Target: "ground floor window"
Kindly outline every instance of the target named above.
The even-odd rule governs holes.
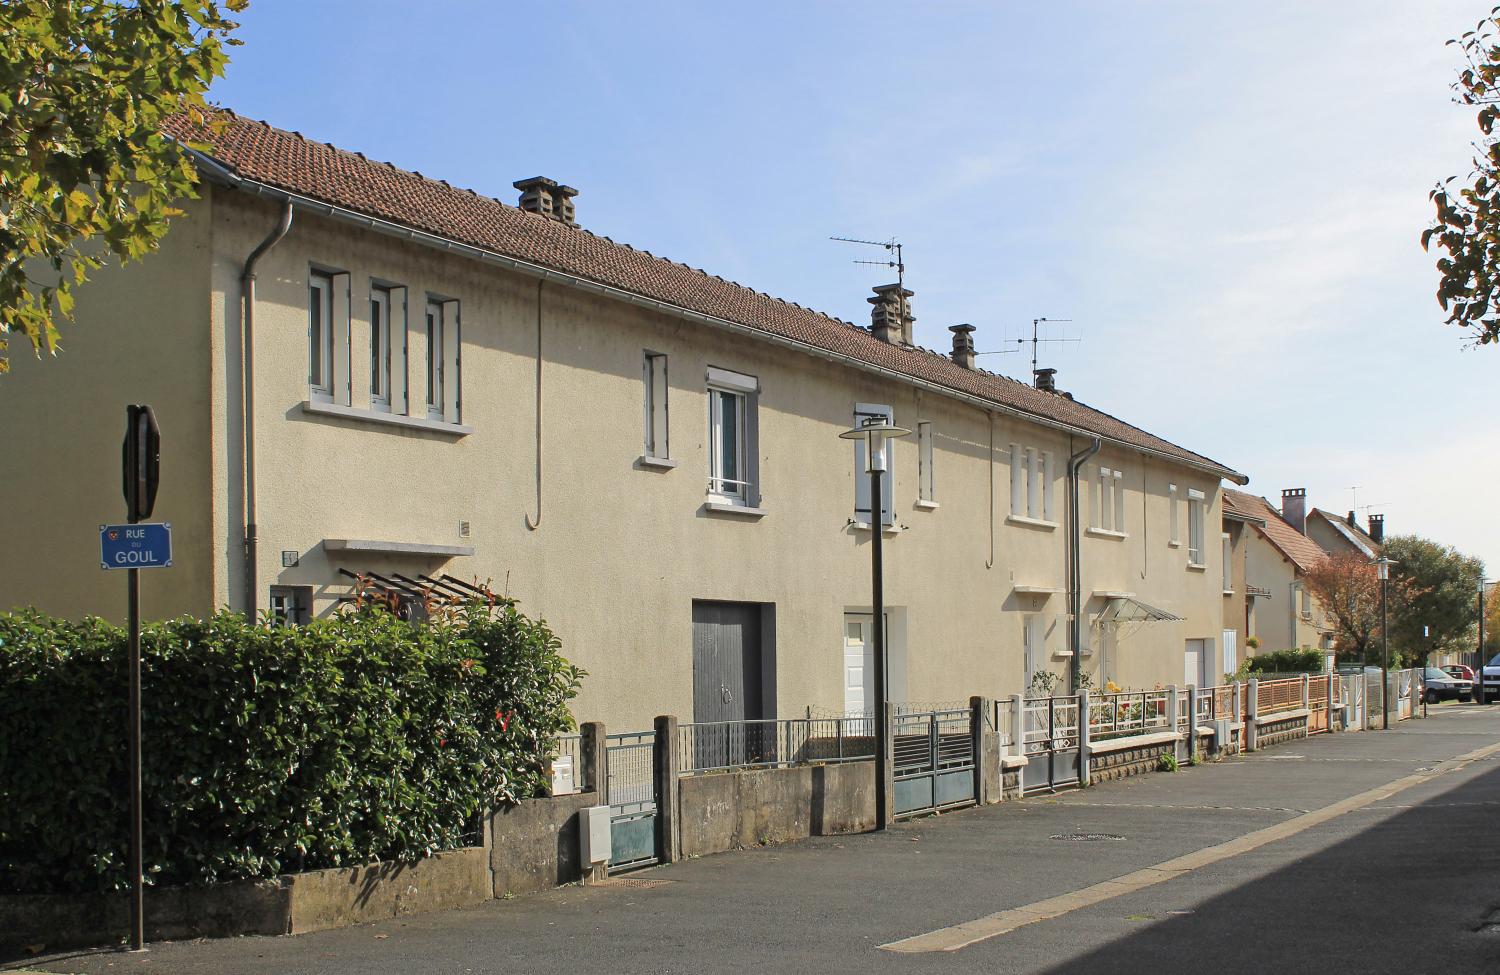
[[[272,620],[278,625],[302,626],[310,622],[312,589],[307,586],[273,586],[270,590],[269,607]]]

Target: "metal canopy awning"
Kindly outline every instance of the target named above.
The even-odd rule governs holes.
[[[1098,622],[1102,624],[1111,623],[1144,622],[1181,622],[1183,618],[1165,610],[1150,605],[1132,596],[1117,596],[1108,600],[1103,611],[1099,614]]]
[[[416,579],[395,571],[386,575],[371,570],[356,572],[340,567],[339,574],[354,580],[351,591],[340,598],[339,602],[359,605],[370,602],[383,603],[404,619],[425,619],[438,606],[455,606],[479,601],[492,606],[511,602],[508,598],[496,593],[485,584],[470,583],[445,573],[439,577],[419,573]]]

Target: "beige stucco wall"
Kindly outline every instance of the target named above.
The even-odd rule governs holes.
[[[1322,607],[1313,599],[1310,618],[1302,616],[1300,591],[1294,592],[1293,587],[1301,585],[1300,575],[1293,564],[1258,533],[1247,530],[1246,557],[1246,578],[1249,583],[1270,590],[1270,599],[1256,598],[1251,614],[1253,635],[1261,641],[1257,653],[1304,647],[1321,647],[1324,634],[1328,632]]]
[[[1065,528],[1009,523],[1009,443],[1055,452],[1057,520],[1065,509],[1065,460],[1084,440],[773,346],[552,284],[542,288],[543,478],[538,508],[534,441],[538,287],[536,280],[300,213],[291,232],[260,264],[255,338],[259,523],[258,608],[274,584],[313,586],[318,614],[331,612],[348,582],[337,569],[439,573],[485,580],[555,627],[570,658],[590,673],[574,712],[622,731],[641,727],[658,713],[692,714],[692,600],[709,599],[775,604],[775,707],[783,715],[843,706],[843,615],[869,609],[869,534],[850,527],[855,487],[853,445],[839,439],[859,402],[891,405],[899,425],[934,424],[936,510],[918,507],[915,437],[897,443],[894,466],[897,532],[886,537],[886,581],[899,694],[917,702],[1020,692],[1024,612],[1047,616],[1050,666],[1066,671],[1066,596],[1017,594],[1015,586],[1065,589]],[[1185,618],[1185,623],[1131,624],[1110,647],[1110,676],[1128,687],[1181,682],[1184,639],[1203,638],[1216,653],[1222,628],[1218,485],[1214,477],[1108,445],[1093,461],[1126,471],[1127,537],[1084,537],[1084,672],[1099,673],[1104,636],[1092,620],[1105,605],[1093,592],[1127,592]],[[194,456],[200,484],[213,479],[212,505],[200,499],[193,543],[216,554],[174,606],[199,612],[244,602],[239,549],[237,303],[243,258],[276,224],[276,205],[224,191],[212,205],[212,262],[187,233],[171,243],[194,256],[187,268],[210,289],[183,289],[176,278],[111,283],[111,293],[172,291],[197,329],[192,365],[159,376],[201,411]],[[411,398],[424,416],[417,326],[426,292],[459,299],[462,311],[462,421],[473,433],[459,436],[307,413],[307,278],[313,264],[350,273],[352,407],[367,407],[368,289],[372,278],[408,287]],[[710,365],[759,377],[759,489],[766,514],[758,520],[706,511],[706,371]],[[642,469],[642,361],[644,349],[669,354],[672,470]],[[1166,484],[1208,495],[1206,570],[1187,569],[1185,546],[1168,545]],[[347,556],[324,548],[329,537],[475,547],[473,557]],[[58,611],[82,612],[99,594],[82,592]],[[300,564],[284,569],[281,552],[294,552]]]
[[[94,613],[123,623],[126,612],[126,573],[100,569],[98,525],[125,521],[120,458],[127,404],[152,405],[161,430],[161,485],[152,519],[173,524],[173,567],[141,572],[142,613],[155,619],[214,607],[213,558],[209,529],[213,476],[209,417],[211,343],[208,276],[211,201],[187,201],[158,252],[122,269],[113,260],[79,290],[75,324],[63,326],[59,354],[38,360],[19,336],[10,337],[10,375],[0,376],[0,412],[8,425],[0,454],[0,483],[6,486],[0,515],[0,611],[27,605],[70,618]]]

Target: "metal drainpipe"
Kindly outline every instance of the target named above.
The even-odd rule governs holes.
[[[242,302],[240,326],[242,346],[242,372],[241,401],[244,517],[243,532],[246,588],[245,597],[245,612],[248,617],[254,618],[258,597],[257,563],[258,555],[254,420],[254,358],[253,351],[256,267],[259,260],[287,235],[291,227],[294,209],[292,201],[288,200],[275,228],[247,257],[241,276]]]
[[[525,517],[525,523],[528,530],[535,531],[540,527],[542,520],[542,497],[543,477],[542,456],[543,416],[543,319],[542,298],[546,277],[537,280],[536,307],[536,335],[537,339],[535,387],[535,479],[536,519],[532,519],[529,512]]]
[[[1068,550],[1069,564],[1069,637],[1072,654],[1070,669],[1070,688],[1073,693],[1078,691],[1081,639],[1081,533],[1079,521],[1078,473],[1084,463],[1100,451],[1102,445],[1101,438],[1093,437],[1089,446],[1070,457],[1068,468],[1068,494],[1069,516]]]

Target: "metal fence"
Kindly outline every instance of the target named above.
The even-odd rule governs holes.
[[[871,758],[875,755],[874,722],[869,716],[854,717],[732,721],[687,723],[679,726],[679,773],[684,774],[748,767],[776,767],[812,763],[831,763]]]
[[[1011,736],[1013,716],[1013,701],[1008,698],[994,700],[991,718],[991,729],[997,736],[1001,747],[1005,748],[1013,744]]]
[[[1028,698],[1024,700],[1023,741],[1025,753],[1030,755],[1076,747],[1078,743],[1079,709],[1077,696]]]
[[[1299,677],[1257,682],[1257,715],[1261,716],[1303,708],[1303,679]]]
[[[1178,716],[1169,714],[1170,692],[1163,690],[1106,694],[1090,698],[1088,724],[1091,741],[1146,734],[1175,728]]]

